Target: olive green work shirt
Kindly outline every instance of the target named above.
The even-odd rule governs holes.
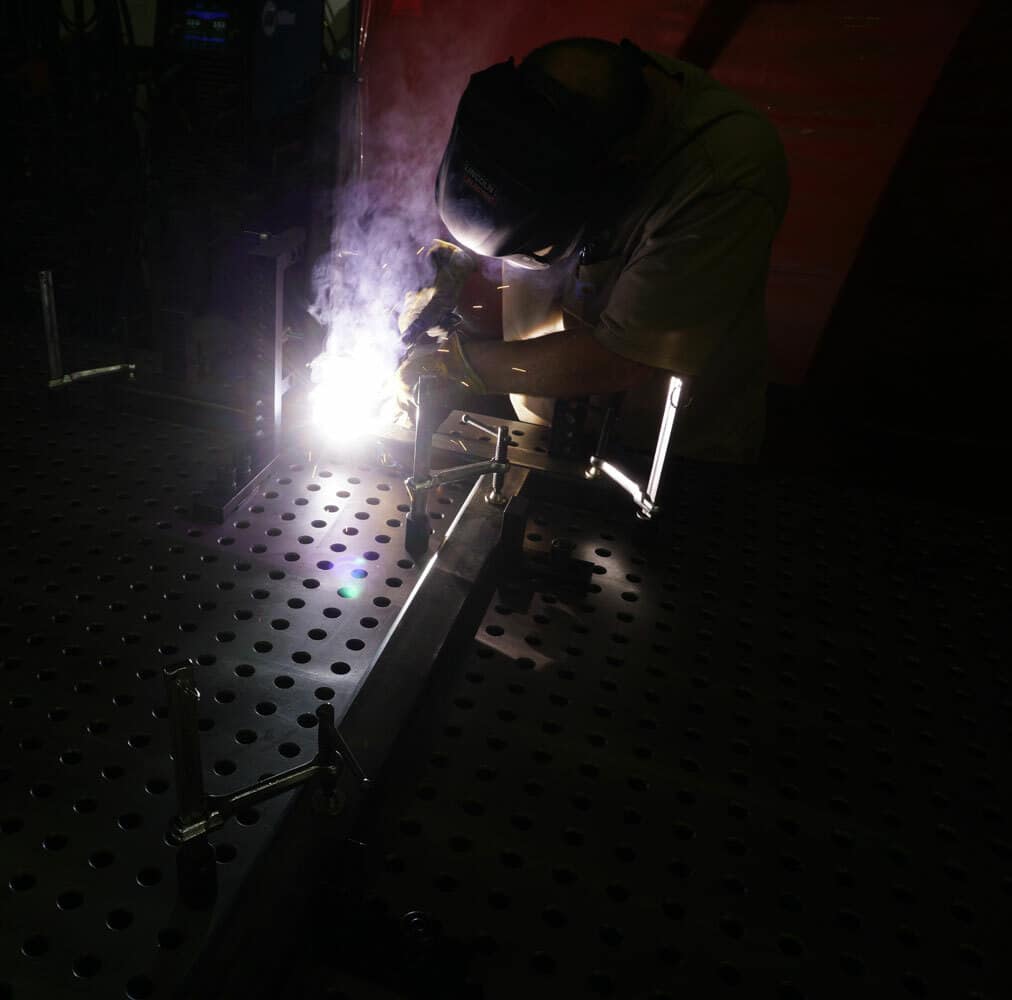
[[[663,111],[668,140],[652,168],[634,181],[633,190],[603,230],[606,237],[587,264],[566,260],[542,272],[504,265],[503,327],[506,340],[524,339],[565,328],[589,325],[599,342],[613,352],[657,369],[659,386],[671,373],[683,378],[683,392],[671,444],[673,453],[706,460],[749,462],[756,461],[764,432],[768,355],[764,300],[771,244],[786,211],[789,183],[784,151],[773,125],[747,102],[691,64],[653,54],[654,64],[680,81],[681,90]],[[550,423],[554,400],[513,396],[519,419]],[[627,395],[625,407],[635,410],[656,397],[647,388]],[[657,395],[646,426],[659,423],[663,395]]]

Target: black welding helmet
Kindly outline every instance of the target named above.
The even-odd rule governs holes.
[[[516,67],[512,58],[473,75],[460,100],[450,136],[436,179],[436,203],[444,224],[457,242],[480,255],[502,258],[528,268],[544,268],[573,253],[580,244],[584,226],[607,179],[606,156],[616,142],[637,125],[643,99],[637,90],[637,107],[624,109],[610,120],[591,105],[590,101],[565,89],[557,80],[526,64]],[[628,42],[621,46],[639,82],[642,53]]]

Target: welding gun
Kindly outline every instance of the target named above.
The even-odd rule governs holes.
[[[402,347],[406,352],[415,346],[428,335],[438,339],[460,325],[462,318],[455,310],[464,284],[477,265],[475,259],[470,253],[454,244],[441,240],[434,240],[425,253],[435,272],[432,284],[406,295],[404,305],[398,319]]]

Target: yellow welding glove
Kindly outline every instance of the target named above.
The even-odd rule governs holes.
[[[434,277],[431,285],[406,293],[398,319],[398,327],[405,343],[418,343],[428,337],[439,340],[444,339],[448,331],[445,324],[453,314],[465,282],[476,266],[475,258],[468,252],[455,244],[438,239],[433,241],[426,251],[426,258],[434,270]]]
[[[415,390],[419,377],[432,376],[437,380],[433,390],[436,403],[442,409],[455,409],[467,406],[469,398],[487,393],[486,385],[467,359],[460,336],[450,335],[439,348],[423,347],[415,348],[405,357],[395,375],[394,393],[405,422],[409,427],[414,422],[415,410]]]

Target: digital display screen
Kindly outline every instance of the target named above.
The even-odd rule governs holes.
[[[197,8],[184,10],[182,21],[182,41],[185,48],[200,48],[226,44],[228,40],[230,21],[230,13],[226,11]]]

